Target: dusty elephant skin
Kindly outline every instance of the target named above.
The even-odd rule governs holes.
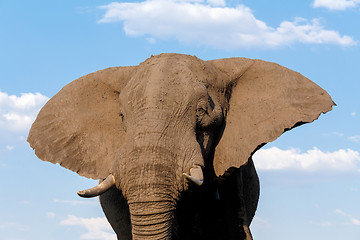
[[[234,58],[204,61],[192,56],[176,54],[162,54],[150,58],[137,66],[108,68],[85,76],[67,85],[44,106],[30,130],[28,141],[39,158],[62,166],[89,178],[105,180],[93,189],[80,191],[79,196],[88,197],[99,195],[103,210],[119,239],[252,239],[249,226],[255,213],[259,196],[259,182],[251,157],[254,152],[266,143],[274,140],[284,132],[302,124],[314,121],[322,113],[329,111],[334,104],[329,95],[321,88],[300,74],[273,63],[242,58]]]

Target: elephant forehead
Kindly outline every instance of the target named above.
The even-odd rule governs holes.
[[[205,83],[210,82],[214,82],[216,77],[219,71],[211,65],[204,61],[194,56],[178,54],[161,54],[157,56],[153,56],[145,61],[139,65],[139,72],[143,71],[151,75],[155,78],[159,78],[164,80],[168,79],[176,82],[180,82],[184,84],[185,81],[189,81],[190,83],[195,81]]]
[[[123,92],[126,97],[122,96],[121,98],[126,98],[128,102],[132,102],[145,101],[146,98],[147,103],[169,102],[188,102],[198,97],[200,92],[206,92],[205,82],[211,81],[216,75],[212,73],[212,71],[206,69],[206,66],[203,61],[194,57],[173,55],[163,55],[166,57],[153,57],[141,64],[127,85]]]

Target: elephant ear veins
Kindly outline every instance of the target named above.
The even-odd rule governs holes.
[[[258,60],[253,60],[241,58],[232,58],[209,61],[221,71],[226,73],[229,77],[229,83],[228,83],[230,95],[229,107],[226,119],[225,128],[222,136],[215,150],[214,163],[214,167],[217,175],[223,174],[226,170],[232,166],[239,167],[245,164],[255,151],[267,143],[276,139],[284,132],[302,124],[312,122],[318,118],[321,113],[325,113],[331,110],[334,103],[328,93],[317,85],[297,72],[288,69],[277,64]]]
[[[119,115],[119,94],[130,78],[135,67],[117,67],[103,70],[87,75],[76,80],[67,85],[57,94],[43,107],[32,126],[28,138],[31,147],[35,149],[36,154],[40,159],[54,163],[58,163],[62,166],[86,177],[95,179],[106,178],[115,158],[116,151],[121,145],[124,139],[125,132],[121,124],[121,118]]]

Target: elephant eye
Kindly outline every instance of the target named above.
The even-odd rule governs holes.
[[[123,123],[124,120],[124,114],[121,112],[119,112],[119,116],[120,116]]]
[[[200,101],[197,106],[197,114],[198,116],[202,116],[206,114],[208,109],[207,104],[205,101]]]
[[[208,111],[204,108],[199,108],[198,111],[202,116],[204,114]]]
[[[121,118],[121,124],[125,131],[126,131],[126,127],[127,129],[126,125],[125,116],[120,110],[119,115]]]

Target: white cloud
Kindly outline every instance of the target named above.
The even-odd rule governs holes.
[[[352,187],[347,188],[349,189],[349,191],[353,192],[357,192],[360,190],[358,188]]]
[[[222,7],[226,6],[226,1],[224,0],[207,0],[207,2],[209,5],[216,6],[222,6]]]
[[[46,214],[48,218],[51,218],[49,219],[54,218],[55,218],[56,214],[53,212],[47,212],[47,214]]]
[[[115,240],[117,239],[115,234],[111,233],[113,231],[110,225],[106,219],[107,218],[83,218],[71,215],[68,215],[68,217],[60,222],[60,225],[67,226],[79,226],[84,228],[88,231],[86,233],[81,235],[80,238],[83,239],[88,239],[109,240]]]
[[[83,201],[75,200],[65,200],[53,199],[53,202],[56,203],[60,203],[72,205],[74,206],[79,205],[98,205],[98,201],[94,200]]]
[[[28,128],[34,119],[29,115],[19,113],[15,113],[13,112],[11,113],[3,114],[3,119],[7,122],[8,122],[11,130],[17,131],[21,130],[28,129]]]
[[[350,136],[348,139],[355,142],[360,143],[360,135],[353,135],[355,136]]]
[[[309,223],[313,225],[324,227],[332,227],[333,225],[334,224],[329,221],[324,221],[320,222],[310,221]]]
[[[255,216],[252,223],[252,227],[256,229],[259,228],[264,228],[268,229],[272,227],[272,226],[269,221],[265,219],[258,216]]]
[[[30,229],[30,227],[25,225],[13,222],[8,222],[4,224],[0,224],[0,229],[13,229],[15,231],[29,231]]]
[[[350,221],[354,224],[360,226],[360,220],[355,218],[351,218]]]
[[[154,44],[156,43],[156,39],[151,37],[145,39],[149,42],[149,43]]]
[[[317,8],[320,7],[326,8],[330,10],[345,10],[349,8],[353,8],[357,7],[360,3],[360,0],[314,0],[313,5],[313,7]]]
[[[356,218],[355,218],[349,214],[346,213],[341,210],[337,209],[336,208],[335,213],[336,213],[343,216],[347,218],[351,224],[355,225],[360,226],[360,220]]]
[[[39,93],[24,93],[19,96],[11,95],[0,91],[0,131],[18,132],[24,133],[29,129],[32,123],[35,119],[41,107],[47,102],[49,98]]]
[[[39,111],[43,105],[47,102],[49,98],[39,93],[24,93],[19,96],[14,95],[10,95],[5,92],[0,91],[0,153],[5,151],[12,151],[18,142],[23,142],[26,140],[28,132],[32,123],[35,119]]]
[[[99,23],[123,22],[125,34],[132,36],[142,36],[160,39],[176,38],[179,42],[200,44],[222,49],[234,49],[254,47],[277,47],[285,45],[290,45],[294,43],[325,44],[335,44],[343,46],[357,45],[351,37],[345,35],[343,36],[335,31],[325,29],[318,19],[307,20],[301,18],[297,18],[293,21],[283,21],[278,28],[274,28],[269,26],[263,21],[256,19],[250,8],[243,5],[239,5],[235,7],[225,7],[225,1],[196,1],[156,0],[148,0],[140,2],[130,2],[122,3],[114,2],[104,6],[100,7],[106,11]]]
[[[351,112],[351,116],[354,117],[356,116],[356,112]]]
[[[8,151],[12,151],[15,147],[10,145],[7,145],[6,148]]]
[[[340,132],[335,131],[333,132],[332,133],[332,134],[339,137],[343,137],[344,135],[344,134]]]
[[[314,148],[305,152],[292,148],[288,150],[282,150],[276,147],[265,149],[261,149],[254,154],[254,162],[257,169],[262,170],[297,170],[310,171],[329,170],[341,172],[352,172],[350,171],[360,172],[360,153],[350,149],[342,149],[332,152],[324,152],[316,148]]]

